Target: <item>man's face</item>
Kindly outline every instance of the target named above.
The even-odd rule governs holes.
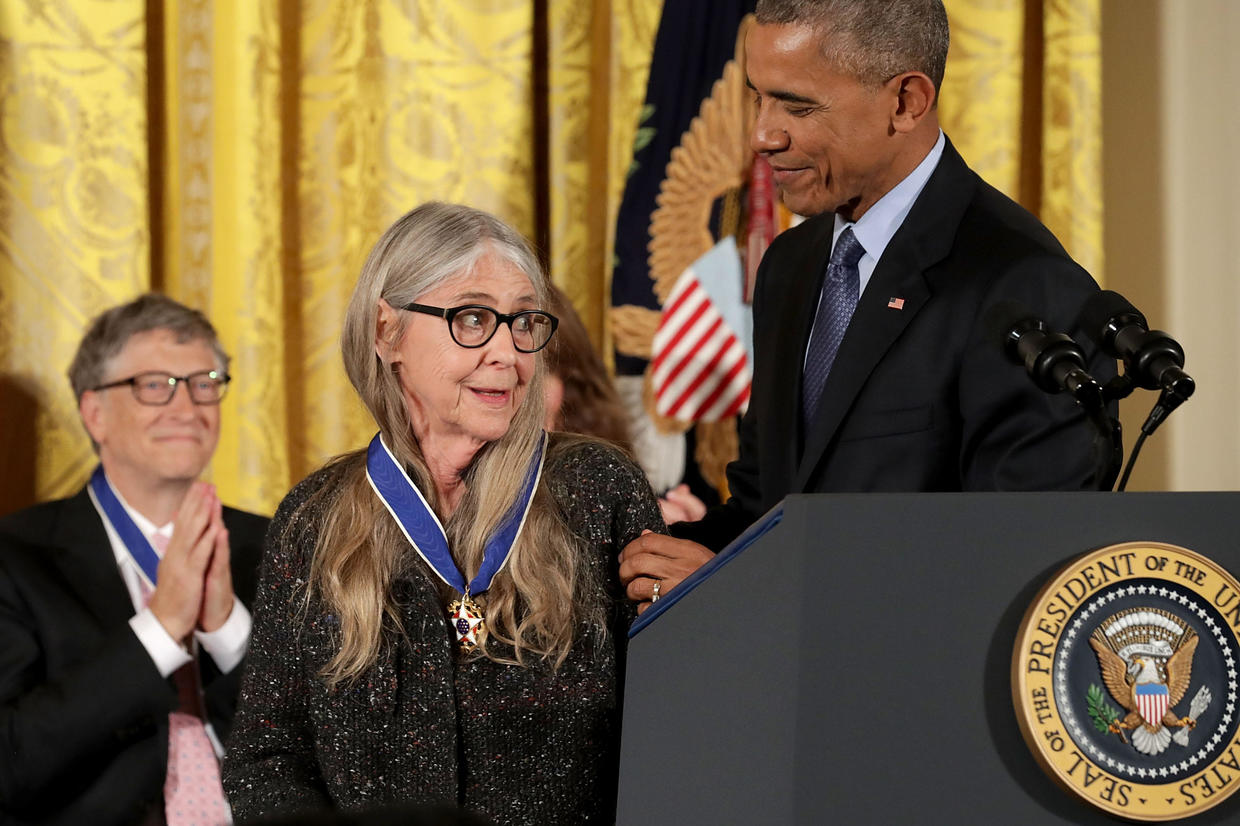
[[[891,117],[899,101],[893,83],[873,88],[837,71],[823,53],[821,36],[809,25],[752,25],[746,39],[748,85],[755,91],[758,113],[751,137],[752,150],[763,155],[773,168],[775,183],[787,208],[805,217],[835,211],[855,221],[900,179],[891,172],[895,150],[892,140]]]
[[[123,490],[130,488],[191,481],[199,476],[212,456],[219,437],[219,405],[194,405],[184,382],[178,382],[173,399],[164,407],[140,404],[128,385],[84,393],[79,408],[88,431],[99,447],[100,459],[110,479]],[[149,372],[162,372],[178,377],[221,368],[209,343],[203,340],[178,341],[170,331],[159,329],[133,335],[96,380],[101,385]]]

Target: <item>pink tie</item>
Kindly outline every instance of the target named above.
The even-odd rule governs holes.
[[[231,813],[222,788],[217,758],[206,732],[202,717],[205,713],[200,692],[200,681],[196,659],[173,673],[180,699],[180,709],[169,715],[169,749],[164,790],[165,812],[168,826],[218,826],[231,823]],[[150,540],[161,557],[169,542],[169,538],[157,532]]]

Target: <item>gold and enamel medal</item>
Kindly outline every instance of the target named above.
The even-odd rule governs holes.
[[[464,652],[471,652],[478,644],[479,636],[485,632],[485,618],[482,608],[466,592],[462,597],[449,603],[448,608],[451,624],[455,633],[457,641]]]

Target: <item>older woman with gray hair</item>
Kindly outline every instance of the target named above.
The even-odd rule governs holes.
[[[658,506],[640,470],[618,451],[595,439],[543,433],[542,354],[558,323],[547,307],[548,283],[525,241],[502,221],[468,207],[429,202],[400,218],[379,240],[363,268],[347,311],[342,346],[348,376],[380,428],[368,448],[339,457],[295,487],[280,507],[269,533],[247,670],[225,768],[225,785],[237,817],[326,808],[360,809],[397,803],[455,804],[499,823],[587,823],[613,820],[619,729],[619,678],[631,609],[618,582],[617,552],[644,530],[663,530]]]

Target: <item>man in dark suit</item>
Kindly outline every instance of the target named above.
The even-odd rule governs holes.
[[[84,338],[68,372],[84,423],[101,460],[89,484],[75,496],[33,507],[0,519],[0,813],[22,823],[223,823],[230,817],[218,777],[218,759],[233,713],[251,621],[245,603],[252,601],[266,518],[222,507],[211,485],[196,480],[212,456],[219,436],[219,402],[228,384],[227,357],[205,316],[162,296],[150,294],[99,315]]]
[[[939,128],[936,105],[948,47],[947,18],[940,0],[819,0],[760,0],[747,39],[747,74],[758,108],[750,145],[770,162],[783,201],[793,212],[814,217],[776,238],[759,267],[753,305],[755,357],[751,402],[741,426],[739,459],[727,469],[731,499],[697,523],[672,526],[676,538],[647,535],[630,544],[622,554],[621,573],[631,598],[644,602],[665,593],[788,493],[825,492],[1093,489],[1102,477],[1094,430],[1067,394],[1048,396],[1003,357],[987,311],[1000,302],[1019,302],[1047,321],[1051,329],[1072,329],[1080,306],[1098,287],[1038,220],[971,172]],[[1094,355],[1089,370],[1102,381],[1114,373],[1114,365]]]

